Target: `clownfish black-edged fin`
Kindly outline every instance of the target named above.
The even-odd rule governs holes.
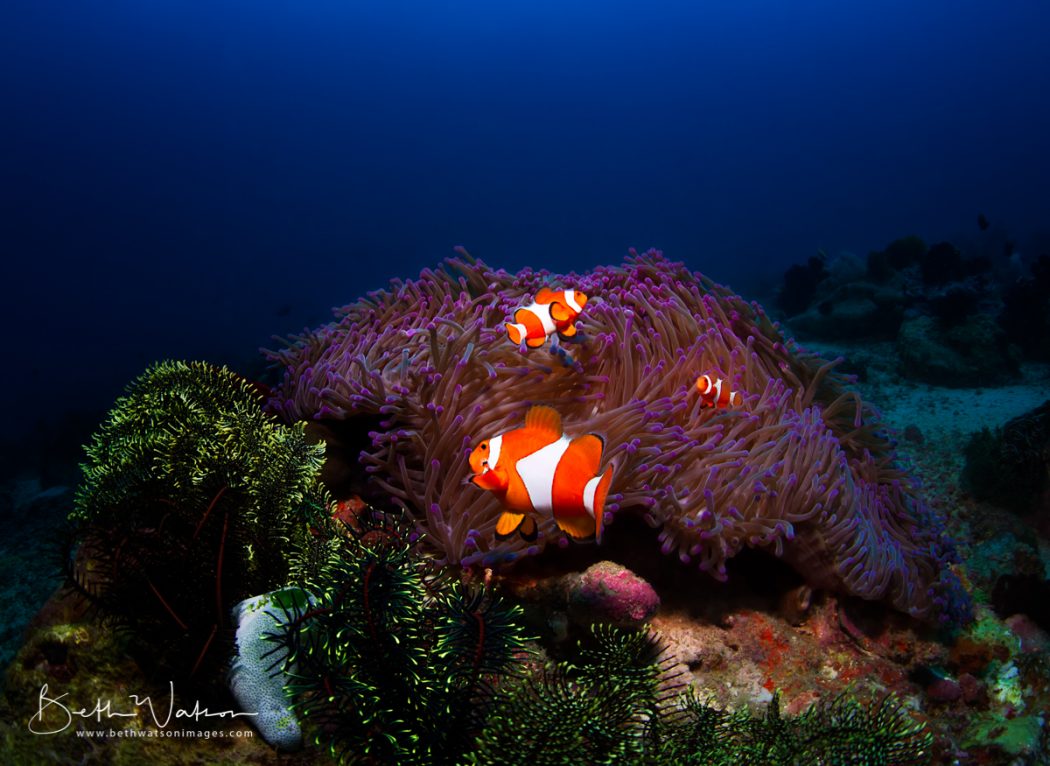
[[[589,470],[596,472],[601,460],[604,449],[604,441],[602,437],[596,434],[587,434],[572,439],[569,448],[578,450],[582,457],[584,457]]]
[[[561,329],[560,334],[566,337],[574,337],[577,333],[577,328],[575,324],[570,324],[562,330]]]
[[[613,474],[613,466],[609,466],[604,473],[596,489],[594,501],[594,513],[595,535],[596,541],[600,543],[603,529],[604,513],[604,506],[612,480]]]
[[[556,439],[561,437],[563,432],[561,416],[558,412],[549,406],[541,405],[533,405],[525,415],[525,428],[537,430],[551,435]]]
[[[542,336],[541,337],[531,338],[527,338],[525,342],[528,348],[536,348],[540,347],[544,345],[546,341],[546,337]]]
[[[536,294],[534,299],[536,303],[544,304],[552,302],[558,298],[561,293],[553,291],[548,287],[542,287]]]
[[[559,301],[551,301],[549,310],[551,318],[556,322],[564,322],[569,320],[572,316],[572,314],[568,308]]]
[[[495,534],[498,539],[505,539],[513,535],[522,526],[526,518],[524,514],[518,514],[507,511],[504,511],[497,521]],[[535,523],[533,520],[532,526],[535,531]]]
[[[538,535],[538,527],[535,519],[527,515],[517,530],[524,541],[530,542],[535,541]]]

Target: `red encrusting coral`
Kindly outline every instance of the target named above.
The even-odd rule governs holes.
[[[950,569],[954,554],[941,525],[898,464],[891,439],[881,431],[877,415],[834,371],[835,364],[805,353],[784,337],[758,306],[651,250],[620,265],[564,276],[528,270],[513,274],[465,257],[338,310],[335,322],[293,339],[289,348],[269,355],[284,371],[284,380],[271,401],[271,409],[290,420],[379,422],[361,456],[376,485],[413,514],[432,547],[450,563],[495,565],[539,551],[548,540],[567,544],[548,518],[536,543],[494,541],[493,528],[500,510],[492,496],[463,485],[470,473],[466,455],[478,441],[519,425],[530,404],[548,404],[561,412],[569,436],[592,432],[605,436],[605,462],[616,466],[605,522],[613,523],[617,513],[638,513],[660,531],[661,549],[724,580],[726,561],[747,546],[766,550],[789,561],[811,584],[889,603],[917,617],[962,618],[968,613],[968,598]],[[591,298],[580,320],[581,342],[522,352],[508,340],[502,323],[544,285],[575,288]],[[720,377],[744,398],[740,408],[704,409],[694,386],[698,374]]]

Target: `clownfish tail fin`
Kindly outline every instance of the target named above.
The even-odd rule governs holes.
[[[595,536],[595,540],[600,543],[603,529],[604,513],[604,506],[612,480],[613,474],[613,467],[609,466],[603,474],[596,488],[593,506],[594,510]]]

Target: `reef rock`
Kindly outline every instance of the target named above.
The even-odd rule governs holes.
[[[591,566],[582,573],[571,577],[566,583],[568,615],[576,622],[584,625],[596,623],[609,623],[621,627],[639,627],[649,621],[656,612],[660,604],[659,596],[648,582],[621,565],[606,560]]]
[[[1000,385],[1010,381],[1017,372],[1017,359],[1007,348],[1004,334],[989,315],[978,314],[959,324],[948,327],[934,317],[919,316],[906,320],[901,326],[897,341],[901,374],[908,378],[946,387],[970,387],[988,385]]]

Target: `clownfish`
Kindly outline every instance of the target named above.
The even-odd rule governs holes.
[[[506,538],[518,531],[525,540],[535,539],[537,532],[536,517],[550,512],[561,530],[574,539],[594,538],[600,542],[604,504],[612,479],[613,467],[609,466],[602,475],[598,473],[604,447],[603,439],[593,433],[571,439],[563,434],[561,418],[557,411],[547,406],[533,405],[527,413],[524,426],[482,441],[470,454],[469,463],[474,476],[469,480],[480,488],[492,492],[505,507],[496,523],[497,538]]]
[[[577,332],[575,321],[587,303],[587,296],[581,292],[569,289],[555,291],[545,287],[536,294],[534,302],[527,306],[518,308],[513,315],[513,323],[505,323],[509,339],[516,345],[525,345],[532,349],[542,346],[550,336],[557,332],[566,337],[574,337]]]
[[[721,378],[713,378],[705,373],[696,379],[696,387],[700,394],[702,408],[722,408],[741,405],[742,400],[740,393],[735,391],[731,391]]]

